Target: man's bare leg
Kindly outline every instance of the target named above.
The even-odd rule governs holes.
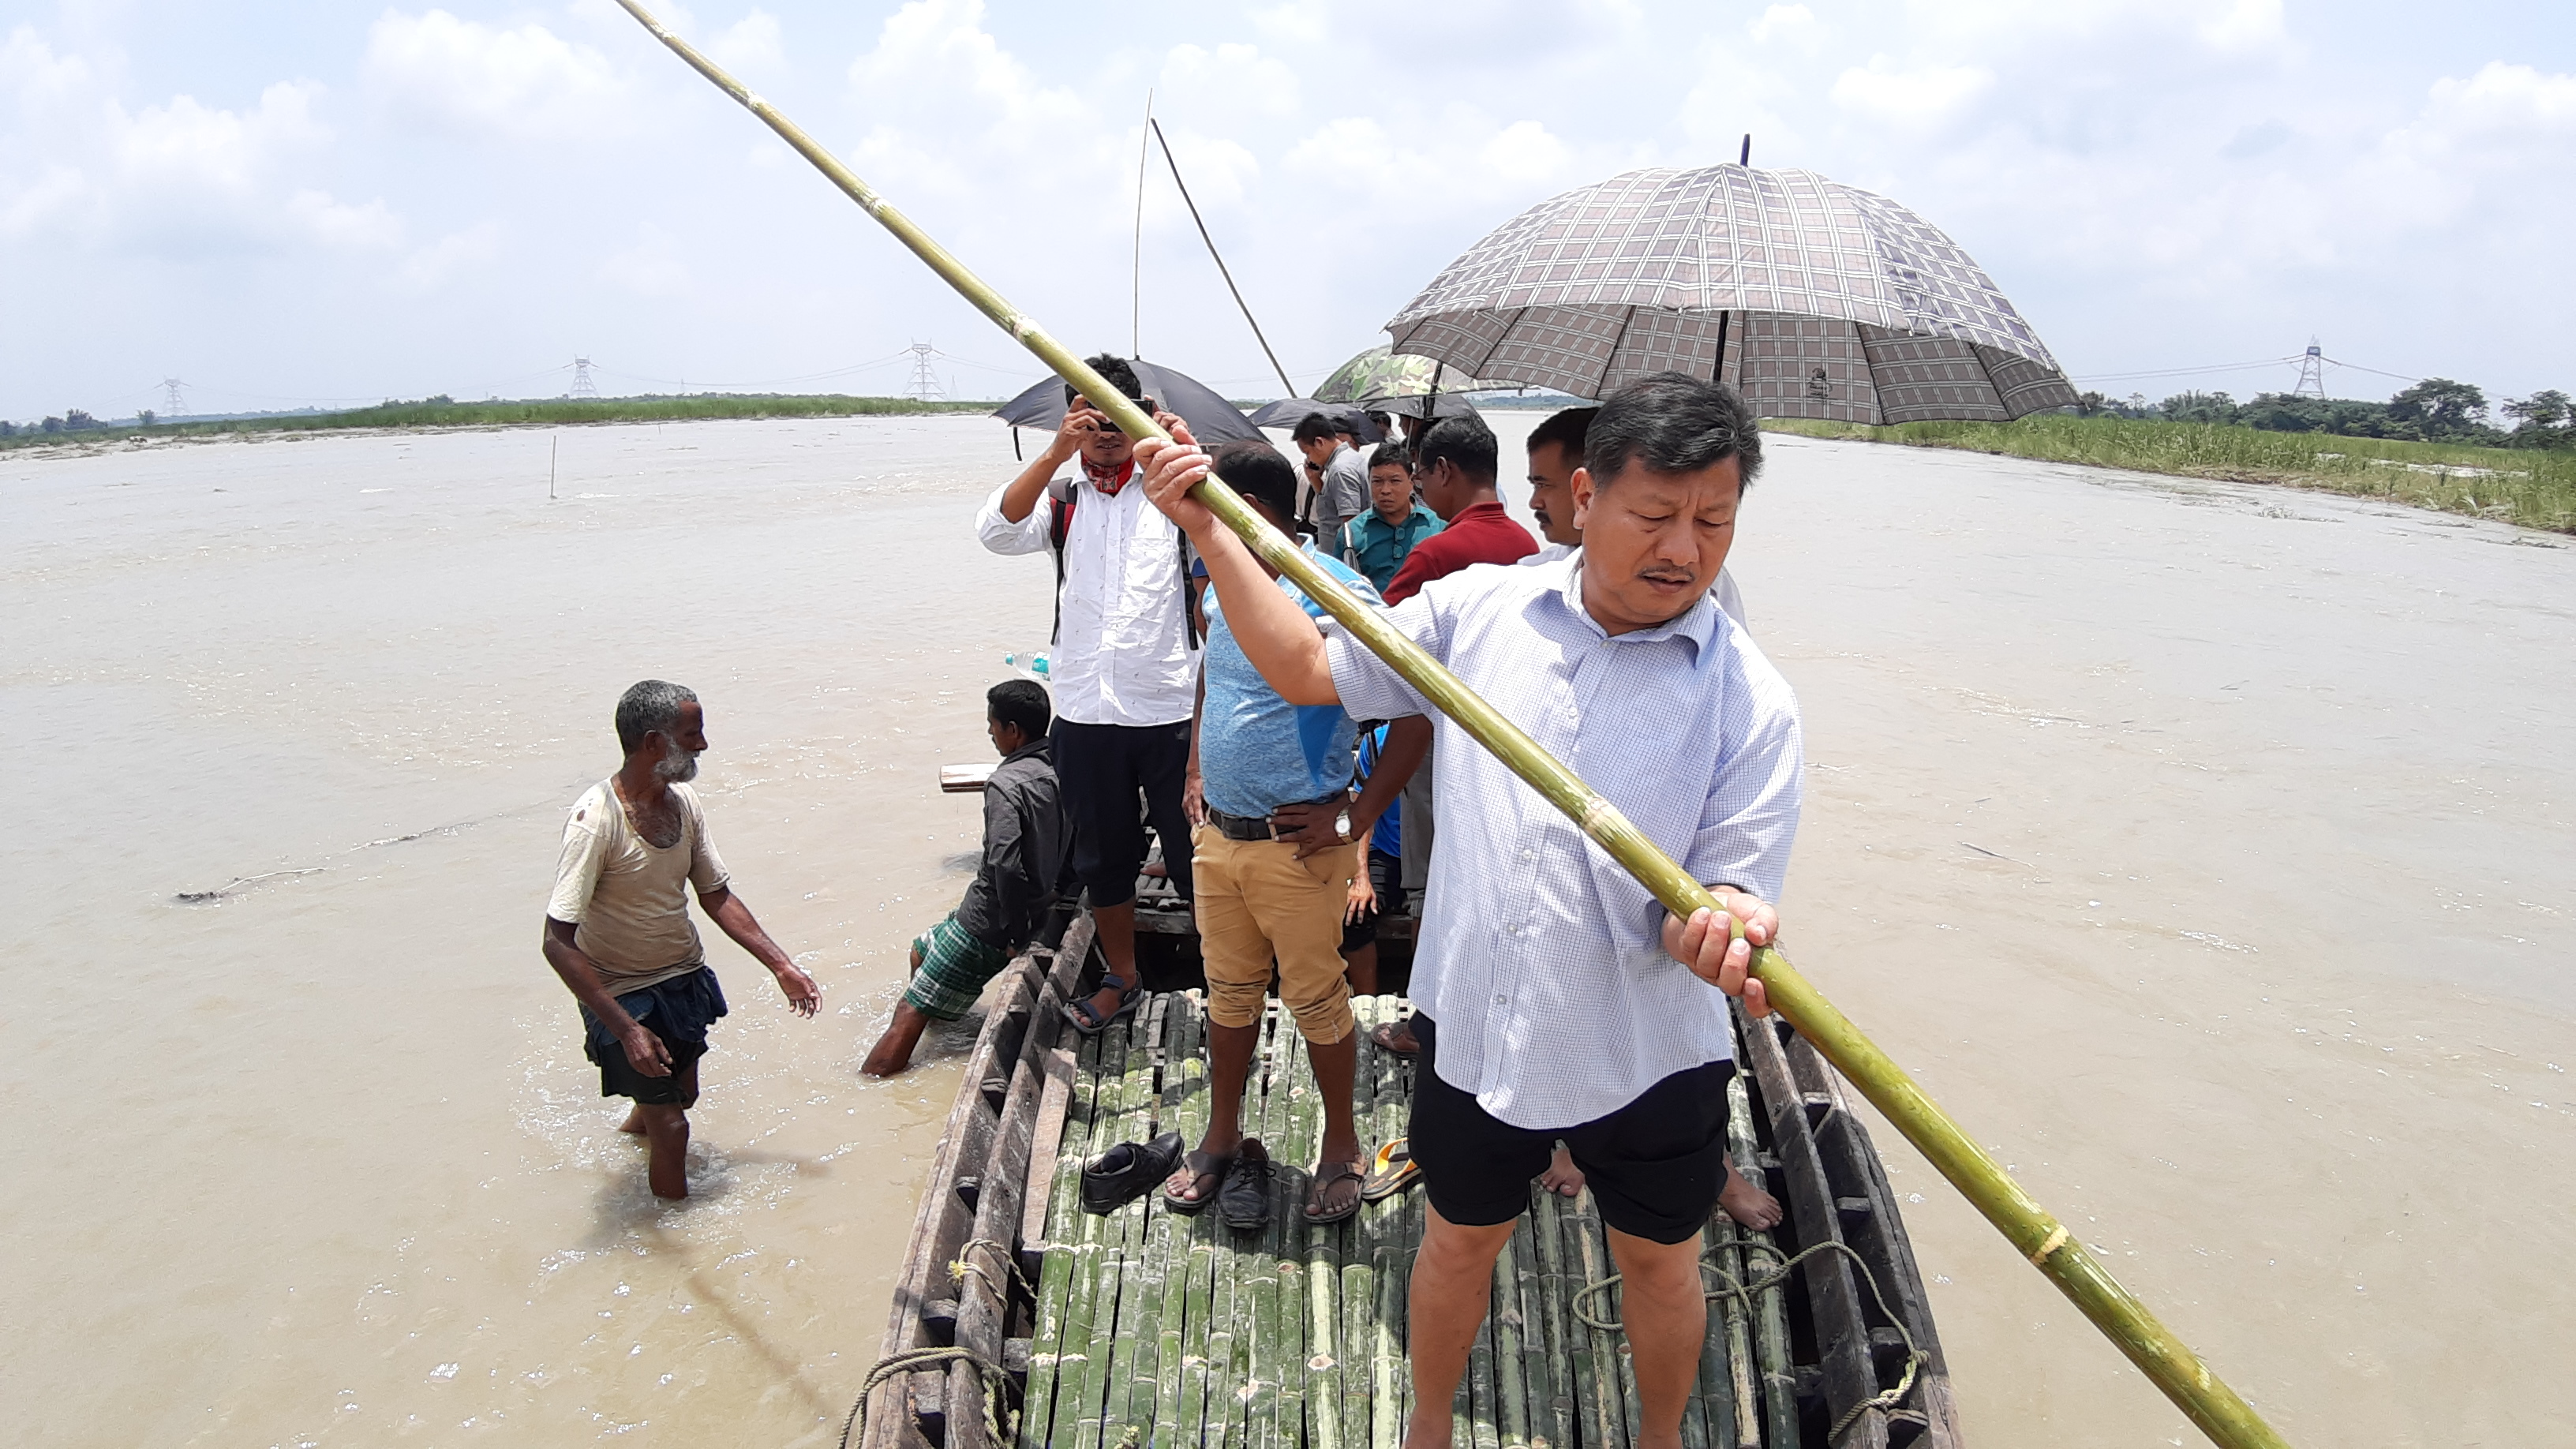
[[[1345,953],[1346,974],[1353,996],[1373,996],[1379,994],[1378,985],[1379,964],[1377,944],[1373,941]]]
[[[869,1053],[861,1068],[863,1074],[882,1077],[899,1073],[908,1067],[912,1053],[932,1020],[906,1000],[899,1000],[888,1026]]]
[[[680,1105],[683,1110],[693,1106],[698,1096],[698,1062],[693,1060],[683,1071],[681,1082],[682,1101]],[[649,1136],[644,1104],[634,1104],[627,1119],[622,1122],[618,1130],[623,1133],[641,1136]]]
[[[1683,1410],[1697,1377],[1707,1320],[1705,1290],[1698,1264],[1701,1244],[1697,1233],[1670,1246],[1605,1228],[1615,1264],[1622,1275],[1621,1309],[1637,1386],[1640,1421],[1634,1443],[1641,1449],[1679,1449]]]
[[[1212,1020],[1208,1021],[1209,1095],[1209,1124],[1196,1150],[1223,1159],[1234,1155],[1241,1143],[1240,1110],[1260,1032],[1259,1024],[1229,1028]],[[1176,1191],[1189,1202],[1203,1202],[1216,1191],[1217,1183],[1210,1182],[1203,1193],[1189,1164],[1185,1160],[1166,1184],[1167,1193]]]
[[[1131,991],[1140,984],[1136,962],[1135,939],[1135,907],[1132,899],[1115,906],[1092,906],[1096,942],[1108,964],[1108,976],[1125,983]],[[1091,1008],[1102,1020],[1119,1009],[1124,997],[1118,989],[1105,985],[1090,998]]]
[[[1453,1424],[1452,1405],[1469,1353],[1491,1301],[1493,1264],[1512,1233],[1513,1222],[1467,1228],[1446,1221],[1435,1207],[1425,1204],[1425,1228],[1409,1281],[1407,1343],[1412,1364],[1414,1406],[1404,1439],[1405,1449],[1451,1449]],[[1695,1338],[1691,1359],[1695,1370],[1698,1351]]]
[[[1369,1154],[1357,1138],[1354,1114],[1353,1088],[1360,1033],[1356,1025],[1339,1042],[1327,1045],[1308,1042],[1309,1063],[1316,1081],[1326,1119],[1317,1159],[1317,1177],[1328,1167],[1350,1163],[1365,1173]],[[1358,1193],[1359,1184],[1347,1182],[1336,1185],[1336,1195]]]
[[[1776,1198],[1740,1175],[1730,1160],[1726,1166],[1719,1202],[1730,1218],[1742,1226],[1758,1230],[1767,1230],[1778,1225],[1784,1216],[1784,1210]]]

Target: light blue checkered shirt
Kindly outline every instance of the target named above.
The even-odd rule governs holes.
[[[1668,1074],[1732,1056],[1725,997],[1661,951],[1662,906],[1578,828],[1333,622],[1324,620],[1328,660],[1344,708],[1361,718],[1435,714],[1437,828],[1411,990],[1418,1008],[1439,1024],[1437,1070],[1501,1121],[1536,1130],[1568,1128],[1615,1112]],[[1596,789],[1696,878],[1778,899],[1799,816],[1803,764],[1800,721],[1794,693],[1752,641],[1703,595],[1685,615],[1656,628],[1610,637],[1582,608],[1579,555],[1553,567],[1476,566],[1435,582],[1388,614],[1393,623]]]

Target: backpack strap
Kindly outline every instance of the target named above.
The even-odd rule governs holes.
[[[1045,492],[1045,501],[1049,511],[1049,544],[1055,567],[1056,583],[1054,618],[1050,640],[1051,646],[1061,644],[1061,599],[1066,580],[1066,550],[1072,516],[1078,495],[1076,483],[1068,477],[1050,480]]]

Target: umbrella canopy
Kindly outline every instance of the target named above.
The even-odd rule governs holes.
[[[1261,436],[1258,428],[1227,400],[1197,381],[1171,369],[1135,359],[1132,364],[1149,397],[1186,421],[1194,438],[1204,445]],[[1016,427],[1040,428],[1052,432],[1061,426],[1067,407],[1062,380],[1051,375],[1004,404],[994,415]]]
[[[1433,420],[1481,415],[1464,395],[1444,392],[1428,396],[1405,396],[1374,400],[1370,405],[1391,415],[1414,419],[1424,418],[1427,412]]]
[[[1334,403],[1361,404],[1385,412],[1378,404],[1387,399],[1484,389],[1492,386],[1454,367],[1437,364],[1430,356],[1396,355],[1389,344],[1381,344],[1346,361],[1316,391],[1315,398]]]
[[[1261,406],[1249,413],[1249,420],[1257,426],[1265,428],[1292,428],[1308,414],[1319,412],[1347,424],[1364,445],[1383,441],[1382,433],[1360,408],[1347,404],[1327,403],[1308,398],[1289,398]]]
[[[1449,266],[1388,325],[1396,349],[1486,377],[1599,398],[1648,373],[1675,369],[1734,383],[1759,414],[1877,424],[1942,419],[2007,420],[2076,401],[2050,352],[1981,268],[1941,231],[1895,201],[1809,173],[1723,165],[1692,170],[1640,169],[1548,199],[1499,227]]]

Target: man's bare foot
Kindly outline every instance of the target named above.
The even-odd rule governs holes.
[[[864,1061],[861,1070],[863,1074],[881,1077],[894,1075],[906,1069],[921,1037],[931,1020],[908,1001],[898,1001],[889,1024]]]
[[[1756,1230],[1767,1230],[1778,1225],[1783,1217],[1783,1208],[1773,1196],[1741,1175],[1729,1163],[1719,1198],[1720,1207],[1739,1225]]]
[[[1572,1161],[1568,1148],[1560,1141],[1555,1147],[1549,1166],[1539,1179],[1541,1186],[1565,1198],[1574,1198],[1582,1191],[1585,1180],[1584,1175]]]

